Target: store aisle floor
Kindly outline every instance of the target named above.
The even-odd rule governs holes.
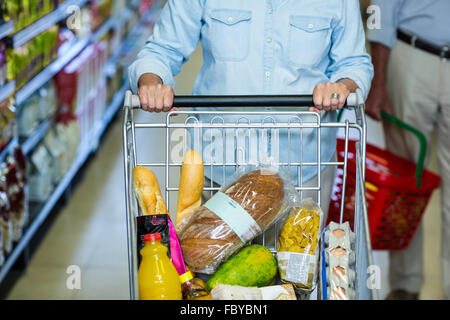
[[[74,192],[68,203],[60,212],[40,245],[34,254],[26,271],[10,293],[9,299],[128,299],[128,276],[126,230],[124,207],[123,164],[121,156],[122,150],[121,121],[115,121],[104,140],[100,150],[84,173],[84,179],[74,188]],[[67,287],[77,282],[71,282],[71,274],[65,272],[73,272],[70,266],[79,267],[81,278],[81,288],[72,290]]]

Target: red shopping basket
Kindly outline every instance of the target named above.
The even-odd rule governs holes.
[[[367,145],[366,160],[366,193],[372,248],[379,250],[399,250],[407,248],[421,220],[432,193],[440,185],[440,178],[431,172],[422,169],[426,151],[426,141],[422,134],[394,117],[384,114],[385,118],[416,134],[421,142],[421,152],[419,158],[418,165],[395,155],[390,152],[371,145]],[[347,188],[345,194],[343,221],[349,221],[353,230],[355,205],[356,167],[355,162],[356,154],[355,141],[349,141],[348,160]],[[342,191],[343,167],[337,169],[337,175],[331,199],[327,224],[332,221],[339,222]],[[337,149],[339,161],[344,161],[345,140],[338,139]]]

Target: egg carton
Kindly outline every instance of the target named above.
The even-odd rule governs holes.
[[[328,247],[341,247],[347,250],[350,250],[354,248],[355,240],[355,234],[351,230],[350,226],[348,222],[342,224],[338,224],[334,222],[331,222],[328,229],[325,233],[324,237],[325,245]]]
[[[356,296],[356,291],[350,288],[346,288],[339,286],[332,285],[327,287],[327,290],[328,300],[354,300]]]
[[[323,233],[323,237],[324,241],[322,249],[321,274],[321,298],[328,300],[352,300],[356,298],[355,288],[356,274],[355,270],[356,256],[353,250],[355,241],[355,234],[351,231],[349,223],[339,224],[332,222]]]

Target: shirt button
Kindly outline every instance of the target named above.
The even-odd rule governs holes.
[[[308,27],[309,29],[313,29],[314,27],[314,25],[313,24],[309,24]]]
[[[231,17],[228,17],[227,21],[231,23],[232,21],[233,23],[233,17],[229,16]]]
[[[271,76],[271,72],[267,71],[265,74],[267,78]]]
[[[269,9],[268,10],[268,14],[272,14],[273,13],[273,9],[271,8]]]
[[[270,38],[267,38],[267,43],[271,43],[272,42],[272,38],[268,37]]]

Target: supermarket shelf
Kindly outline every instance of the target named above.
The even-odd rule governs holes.
[[[22,145],[23,154],[28,155],[46,135],[51,127],[52,123],[53,122],[49,119],[43,121],[33,133]]]
[[[1,283],[15,262],[29,242],[35,233],[45,220],[72,181],[84,164],[94,149],[91,143],[93,141],[98,141],[104,133],[122,104],[128,86],[126,84],[114,97],[112,102],[107,108],[105,113],[103,122],[99,130],[92,131],[95,136],[86,140],[86,142],[78,148],[78,154],[71,167],[56,187],[49,198],[37,213],[29,226],[25,231],[24,234],[13,250],[0,270],[0,283]],[[34,214],[30,212],[32,218]],[[42,125],[40,126],[43,128],[46,126]],[[29,141],[30,146],[33,144]],[[46,130],[42,129],[43,133]]]
[[[53,11],[40,19],[34,23],[15,34],[12,38],[14,48],[17,48],[23,45],[38,35],[52,27],[54,25],[68,17],[73,13],[70,9],[73,6],[77,6],[81,8],[89,0],[68,0]]]
[[[0,153],[0,163],[2,163],[10,152],[11,151],[19,145],[19,142],[17,136],[14,136],[9,143]]]
[[[90,156],[98,148],[98,143],[116,114],[122,105],[124,100],[125,94],[129,87],[128,80],[124,85],[114,96],[110,104],[106,109],[100,124],[92,130],[91,137],[79,146],[77,156],[68,172],[64,176],[56,187],[47,201],[38,206],[31,206],[30,213],[31,222],[24,232],[23,236],[15,246],[2,267],[0,267],[0,283],[1,283],[23,251],[28,245],[33,236],[44,222],[74,178]],[[24,101],[34,92],[47,82],[69,62],[74,57],[86,47],[95,39],[102,38],[101,33],[105,34],[110,29],[102,26],[97,32],[86,39],[78,40],[63,57],[59,58],[32,80],[16,94],[16,101],[17,105]],[[23,144],[24,153],[29,153],[42,139],[51,127],[51,120],[45,120],[38,128]],[[0,154],[0,159],[8,153],[7,150],[14,146],[19,144],[19,140],[16,136],[9,146]],[[150,15],[146,14],[139,22],[138,25],[147,20]],[[126,38],[127,39],[137,30],[137,26],[129,34]],[[159,12],[159,7],[155,9]],[[111,23],[108,19],[107,24]]]
[[[1,283],[15,262],[29,242],[35,233],[45,220],[64,192],[85,162],[90,154],[90,150],[84,146],[80,146],[78,156],[69,170],[57,186],[50,197],[25,231],[22,237],[6,260],[0,271],[0,283]]]
[[[91,40],[91,42],[97,42],[99,41],[114,27],[115,23],[115,17],[111,17],[107,19],[102,25],[94,34]]]
[[[103,37],[114,25],[114,18],[109,18],[95,33],[83,39],[78,40],[72,45],[68,45],[69,49],[31,80],[21,89],[16,93],[15,98],[16,105],[19,106],[31,96],[35,92],[54,77],[59,72],[73,59],[83,51],[88,45],[97,41]]]
[[[80,39],[82,40],[77,40],[75,44],[71,46],[69,50],[63,55],[57,59],[32,79],[21,89],[16,93],[15,98],[15,102],[18,108],[35,92],[51,79],[60,71],[88,45],[91,39]]]
[[[8,21],[10,22],[5,23],[0,26],[0,40],[8,36],[14,32],[14,22],[12,21]]]
[[[7,99],[13,95],[16,87],[15,86],[15,80],[11,81],[5,85],[1,87],[0,88],[0,102],[1,102]]]

